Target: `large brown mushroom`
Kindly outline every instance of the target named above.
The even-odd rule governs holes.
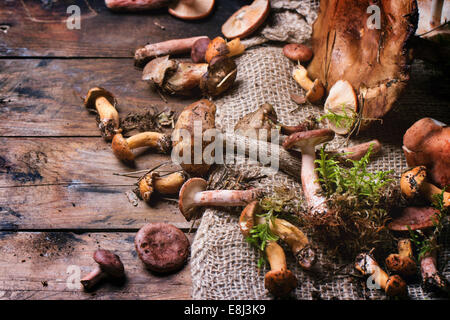
[[[367,13],[368,7],[375,3],[369,0],[321,0],[318,17],[313,26],[312,43],[314,57],[308,68],[308,74],[313,79],[319,79],[328,91],[338,80],[347,80],[355,90],[359,98],[361,113],[363,119],[361,129],[365,129],[372,120],[382,118],[391,108],[405,87],[409,77],[410,65],[412,61],[408,43],[410,39],[414,34],[417,26],[417,5],[416,0],[381,0],[376,3],[380,10],[380,29],[373,28],[368,21],[372,15]]]

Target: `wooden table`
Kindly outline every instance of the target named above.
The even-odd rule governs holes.
[[[134,250],[134,237],[137,230],[147,222],[168,222],[187,232],[190,226],[180,213],[176,203],[161,202],[152,208],[141,201],[136,208],[128,200],[124,192],[131,190],[134,181],[127,177],[115,176],[113,172],[123,172],[149,168],[170,157],[148,153],[138,157],[135,168],[126,167],[113,156],[109,144],[100,137],[94,116],[85,109],[81,99],[91,87],[100,86],[108,89],[117,96],[121,116],[152,105],[162,110],[168,106],[179,111],[193,100],[170,98],[165,102],[140,79],[141,71],[134,68],[132,56],[136,48],[150,42],[201,35],[218,36],[223,22],[245,1],[229,0],[218,0],[213,14],[203,21],[185,22],[168,15],[165,10],[141,14],[119,14],[108,11],[101,0],[60,1],[0,0],[0,299],[190,299],[191,284],[189,265],[179,272],[165,277],[157,276],[145,270]],[[92,294],[70,285],[79,270],[82,275],[90,271],[95,264],[91,254],[99,247],[112,250],[122,257],[127,273],[127,282],[122,286],[105,284]],[[81,29],[68,30],[66,8],[75,3],[81,10]]]

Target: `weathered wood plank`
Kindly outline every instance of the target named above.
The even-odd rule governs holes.
[[[216,0],[216,9],[209,17],[200,21],[185,21],[175,18],[168,14],[166,9],[143,13],[115,13],[108,10],[104,4],[104,0],[51,1],[25,0],[10,1],[6,0],[0,0],[0,23],[4,31],[0,33],[0,56],[30,56],[97,57],[131,57],[137,47],[142,46],[149,42],[157,42],[174,38],[189,37],[199,35],[207,35],[211,37],[221,35],[220,28],[229,16],[246,2],[237,0]],[[68,29],[66,21],[69,16],[66,9],[73,4],[78,5],[81,11],[80,29]]]
[[[0,295],[0,299],[106,299],[190,299],[191,281],[189,264],[175,274],[164,276],[157,276],[146,270],[137,256],[134,247],[134,239],[135,233],[88,233],[79,235],[68,232],[0,232]],[[81,276],[89,272],[96,265],[92,258],[93,252],[99,247],[110,250],[119,255],[124,264],[128,280],[121,286],[104,283],[93,293],[87,293],[78,288],[71,288],[67,283],[76,283],[76,270],[80,270]]]
[[[118,109],[122,118],[131,112],[138,112],[151,106],[155,106],[161,111],[168,107],[174,110],[178,110],[195,100],[177,97],[168,97],[168,103],[164,102],[158,94],[148,84],[141,80],[141,71],[134,68],[132,59],[79,59],[74,60],[56,59],[36,60],[32,59],[16,60],[0,60],[0,118],[0,136],[99,136],[99,131],[96,124],[95,115],[87,111],[83,104],[82,99],[91,87],[100,86],[105,88],[115,94],[118,101]]]

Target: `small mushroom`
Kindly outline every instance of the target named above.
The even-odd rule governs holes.
[[[419,195],[419,194],[434,204],[435,200],[435,196],[441,194],[443,190],[440,189],[434,185],[426,181],[427,174],[425,166],[419,166],[410,169],[403,173],[401,177],[400,185],[402,193],[406,198],[411,199]],[[450,192],[443,192],[443,198],[444,206],[449,208],[450,204]]]
[[[226,38],[230,39],[239,38],[244,38],[249,36],[259,28],[269,15],[270,11],[270,0],[254,0],[251,5],[244,6],[237,11],[223,24],[222,28],[222,32]]]
[[[205,57],[206,52],[211,41],[209,38],[201,38],[194,42],[194,43],[191,50],[191,60],[195,63],[202,63],[206,62]]]
[[[231,88],[235,81],[237,76],[237,67],[235,62],[231,59],[225,56],[216,56],[210,61],[207,72],[202,75],[200,82],[200,88],[204,94],[209,95],[214,97],[218,96],[224,92]]]
[[[276,297],[285,297],[291,293],[297,286],[297,280],[295,276],[291,271],[287,269],[286,259],[285,254],[281,246],[274,242],[268,242],[265,249],[265,252],[270,265],[271,270],[266,273],[264,281],[265,288],[272,294]]]
[[[197,215],[197,211],[199,207],[208,206],[220,206],[229,207],[244,206],[256,199],[261,195],[261,190],[257,189],[243,190],[210,190],[206,191],[207,185],[206,179],[198,178],[191,178],[182,185],[179,196],[179,209],[188,222]]]
[[[358,101],[354,90],[351,84],[347,81],[343,80],[338,80],[330,90],[324,106],[325,114],[335,114],[343,117],[341,121],[337,121],[325,118],[329,128],[333,130],[336,134],[343,135],[350,133],[357,119],[357,113]]]
[[[131,150],[142,147],[148,147],[154,149],[158,152],[163,153],[169,153],[171,145],[170,138],[162,133],[152,132],[143,132],[125,139],[122,134],[116,134],[113,139],[112,144],[112,149],[115,156],[119,159],[125,161],[134,161],[135,156]]]
[[[87,275],[80,280],[81,283],[86,290],[90,290],[101,280],[105,278],[122,279],[125,275],[124,267],[120,259],[120,257],[108,250],[99,249],[94,253],[93,258],[97,264],[96,268]]]
[[[115,134],[121,131],[119,128],[120,123],[119,119],[119,115],[115,107],[117,103],[115,98],[112,93],[100,87],[96,87],[89,90],[84,102],[85,107],[89,109],[95,109],[98,114],[99,120],[98,126],[103,137],[107,140],[111,140]]]
[[[229,42],[221,37],[215,37],[208,45],[208,47],[205,53],[205,58],[206,62],[210,63],[213,58],[217,56],[224,56],[231,57],[236,56],[242,54],[245,50],[245,46],[241,43],[239,38],[236,38]]]
[[[430,179],[440,187],[444,187],[450,184],[450,127],[439,121],[429,118],[423,118],[414,123],[406,132],[403,138],[403,150],[408,166],[412,167],[421,165],[426,166],[430,174]]]
[[[312,49],[307,46],[303,44],[288,44],[283,47],[283,54],[288,58],[294,61],[305,62],[307,62],[311,60],[313,56],[313,52]]]
[[[413,259],[412,243],[410,239],[402,239],[398,241],[398,253],[390,254],[386,259],[386,265],[389,270],[400,275],[405,277],[409,277],[417,273],[417,267],[416,263]]]
[[[181,172],[175,172],[170,174],[166,176],[161,177],[158,172],[151,172],[142,177],[138,183],[139,187],[139,191],[141,196],[144,201],[149,202],[151,199],[152,195],[156,192],[163,195],[168,195],[177,194],[185,181],[185,175]]]
[[[301,180],[304,194],[312,215],[322,215],[328,212],[329,209],[326,203],[325,197],[321,195],[322,190],[319,182],[319,178],[316,170],[315,169],[315,147],[318,145],[333,139],[335,135],[333,131],[329,129],[317,129],[319,130],[314,130],[296,133],[291,135],[284,141],[283,146],[286,150],[297,148],[301,149],[302,155]]]
[[[306,91],[306,97],[309,102],[314,103],[319,103],[322,99],[325,93],[325,89],[321,81],[318,78],[314,81],[308,78],[307,70],[300,64],[294,68],[293,73],[293,77],[298,84]]]
[[[139,257],[146,267],[148,269],[154,272],[161,273],[169,273],[177,271],[185,265],[190,251],[190,244],[188,239],[182,231],[174,226],[166,223],[149,223],[142,227],[137,233],[135,237],[135,248]]]
[[[376,284],[389,296],[398,296],[402,297],[407,295],[407,289],[405,281],[398,275],[394,275],[390,276],[383,270],[381,268],[370,253],[362,253],[357,256],[355,263],[355,268],[365,276],[373,276]]]
[[[216,0],[178,0],[172,2],[169,6],[168,13],[178,18],[185,20],[197,20],[202,19],[210,15],[213,9]]]

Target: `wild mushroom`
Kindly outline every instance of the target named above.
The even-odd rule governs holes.
[[[358,104],[356,95],[350,83],[344,80],[339,80],[332,87],[326,100],[324,108],[326,121],[329,128],[333,130],[336,134],[343,135],[350,133],[357,119],[357,110]]]
[[[194,43],[191,49],[191,60],[195,63],[202,63],[206,62],[205,57],[206,52],[211,41],[209,38],[201,38],[194,42]]]
[[[438,210],[432,207],[415,207],[411,206],[403,209],[399,215],[394,217],[392,221],[388,225],[388,229],[394,231],[399,231],[408,232],[409,229],[414,230],[423,230],[428,229],[433,227],[436,220],[437,215],[440,214]]]
[[[156,9],[168,6],[171,0],[105,0],[105,4],[108,9],[118,11],[140,11],[147,10]]]
[[[437,262],[436,255],[437,255],[436,248],[425,254],[420,261],[420,266],[422,278],[422,283],[426,291],[440,291],[448,293],[449,288],[449,284],[447,279],[439,271],[437,267]]]
[[[90,290],[101,280],[105,278],[120,279],[124,277],[125,275],[124,267],[120,259],[120,257],[108,250],[99,249],[94,252],[93,258],[97,264],[96,268],[87,275],[80,280],[81,283],[86,290]]]
[[[366,276],[372,276],[375,283],[377,285],[389,296],[406,296],[407,292],[406,282],[398,275],[388,276],[386,272],[380,267],[371,254],[367,253],[363,253],[356,256],[355,267],[356,269]]]
[[[403,150],[408,166],[413,167],[422,165],[427,167],[432,181],[442,187],[444,187],[450,184],[450,127],[439,121],[429,118],[423,118],[414,123],[406,132],[403,138]]]
[[[214,57],[219,56],[224,56],[231,57],[236,56],[242,54],[245,50],[245,46],[241,42],[239,38],[236,38],[228,42],[221,37],[215,37],[208,45],[208,47],[205,53],[205,59],[209,64]]]
[[[311,42],[314,56],[308,67],[308,73],[311,78],[320,80],[328,91],[338,80],[347,80],[354,89],[360,103],[362,120],[360,130],[366,129],[376,119],[380,119],[389,112],[407,84],[412,60],[410,41],[414,34],[417,24],[417,0],[379,0],[376,4],[380,11],[375,14],[367,14],[368,8],[375,3],[371,0],[321,0],[318,16],[314,24]],[[380,24],[373,23],[379,18]]]
[[[216,0],[177,0],[172,2],[169,7],[168,13],[178,18],[185,20],[195,20],[202,19],[208,16],[212,11]]]
[[[140,259],[149,270],[159,273],[169,273],[174,272],[182,268],[186,263],[190,250],[190,244],[188,239],[184,233],[179,229],[172,225],[164,223],[150,223],[143,226],[137,233],[135,237],[135,248]]]
[[[261,196],[262,191],[258,189],[240,190],[207,190],[207,182],[201,178],[191,178],[182,185],[179,196],[179,209],[188,222],[189,221],[196,216],[199,207],[208,206],[214,206],[235,207],[244,206]]]
[[[434,204],[435,200],[435,196],[441,194],[443,190],[440,189],[434,185],[426,181],[427,174],[425,166],[419,166],[410,169],[403,173],[401,177],[400,185],[402,193],[406,198],[411,199],[419,195],[419,194]],[[443,192],[443,197],[444,207],[450,207],[450,192]]]
[[[235,62],[231,59],[225,56],[216,56],[210,61],[207,72],[202,75],[200,82],[200,88],[204,94],[214,97],[218,96],[224,92],[231,88],[235,81],[237,76],[237,67]]]
[[[172,133],[173,148],[172,153],[173,156],[184,156],[188,151],[190,155],[189,159],[181,159],[179,164],[187,173],[193,176],[204,176],[208,171],[211,165],[205,162],[203,156],[201,158],[201,162],[195,161],[197,152],[201,152],[201,156],[204,150],[209,144],[205,139],[201,139],[202,144],[200,148],[195,146],[194,134],[196,129],[201,129],[202,138],[205,131],[211,129],[215,129],[215,118],[216,106],[210,101],[206,99],[202,99],[186,107],[179,116]],[[201,128],[196,128],[196,124],[201,124]],[[189,133],[185,138],[184,133]]]
[[[312,81],[308,76],[307,70],[303,66],[299,64],[294,68],[293,73],[293,77],[298,84],[306,91],[306,97],[309,102],[314,103],[319,103],[322,99],[325,93],[324,87],[322,83],[319,79]]]
[[[297,280],[295,276],[291,271],[287,269],[286,259],[284,251],[282,247],[275,242],[268,242],[265,249],[265,252],[270,265],[271,270],[266,273],[264,281],[265,288],[272,294],[277,297],[284,297],[286,296],[297,287]]]
[[[307,46],[303,44],[295,44],[291,43],[293,44],[288,44],[283,47],[283,54],[288,58],[294,61],[303,62],[307,62],[311,60],[313,56],[313,52],[312,49]]]
[[[119,119],[119,115],[115,107],[117,103],[115,98],[112,93],[100,87],[90,88],[84,102],[85,107],[89,109],[95,109],[98,115],[98,126],[103,137],[108,140],[111,140],[115,134],[121,131],[119,128],[120,123]]]
[[[152,196],[155,192],[164,195],[168,195],[177,194],[185,181],[185,175],[181,172],[175,172],[170,174],[166,176],[161,177],[158,172],[151,172],[142,177],[138,183],[140,195],[144,201],[149,202]]]
[[[137,49],[134,56],[136,66],[141,67],[145,66],[148,62],[154,58],[167,55],[171,55],[187,53],[191,51],[193,45],[197,40],[202,39],[207,39],[207,36],[198,36],[189,38],[177,39],[170,40],[158,43],[154,43],[145,45],[145,47]]]
[[[223,24],[222,28],[222,32],[226,38],[230,39],[239,38],[244,38],[251,35],[255,31],[259,28],[269,15],[270,11],[270,0],[254,0],[251,5],[244,6],[237,11]]]
[[[387,257],[385,262],[388,269],[389,270],[395,273],[397,273],[405,277],[409,277],[417,273],[417,267],[416,263],[413,259],[413,255],[412,244],[410,239],[402,239],[398,241],[398,253],[392,254]]]
[[[115,156],[119,159],[125,161],[133,161],[135,157],[132,151],[134,149],[144,147],[148,147],[153,149],[161,153],[169,153],[171,145],[169,137],[161,133],[153,132],[142,132],[128,138],[124,138],[122,134],[116,134],[113,139],[112,144],[112,149]]]
[[[315,147],[318,145],[333,139],[335,134],[331,129],[320,129],[318,130],[314,130],[296,133],[288,137],[283,143],[283,147],[288,150],[295,148],[299,148],[302,153],[302,157],[301,178],[303,191],[312,215],[322,215],[328,212],[328,207],[325,199],[321,194],[322,190],[319,181],[317,172],[315,169]]]
[[[302,231],[288,221],[276,217],[269,225],[271,231],[287,244],[288,244],[297,262],[303,269],[307,270],[311,269],[315,262],[315,253],[311,246],[307,237]],[[253,201],[245,207],[240,216],[239,223],[241,233],[246,237],[250,235],[251,229],[256,225],[264,222],[264,218],[257,217],[262,211],[258,201]]]

